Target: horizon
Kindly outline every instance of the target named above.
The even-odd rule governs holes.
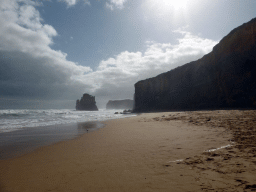
[[[243,1],[235,0],[222,1],[199,0],[194,1],[184,0],[178,2],[162,0],[156,2],[152,0],[140,0],[135,2],[130,0],[117,0],[99,1],[85,0],[81,1],[77,0],[40,1],[36,0],[2,0],[0,4],[0,21],[1,25],[0,34],[0,66],[1,78],[0,109],[14,108],[19,109],[31,108],[40,109],[44,108],[75,109],[76,100],[81,98],[84,93],[95,96],[96,104],[100,109],[105,108],[108,101],[113,100],[133,99],[134,85],[138,81],[151,78],[198,59],[211,52],[213,47],[224,37],[229,34],[232,30],[256,17],[256,2],[248,0]]]

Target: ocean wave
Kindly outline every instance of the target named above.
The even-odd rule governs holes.
[[[38,127],[56,125],[74,123],[92,121],[102,121],[112,119],[128,117],[127,115],[118,114],[114,114],[115,110],[109,110],[89,111],[77,111],[69,109],[63,109],[37,110],[33,109],[27,110],[0,110],[0,117],[1,121],[0,128],[0,132],[9,132],[29,127],[34,127],[34,128]],[[130,116],[135,116],[131,114]]]

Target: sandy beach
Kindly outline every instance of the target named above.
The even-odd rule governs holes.
[[[86,133],[78,138],[43,147],[25,155],[7,160],[0,160],[0,191],[6,192],[31,191],[70,191],[74,192],[83,191],[200,191],[249,191],[256,190],[256,142],[255,135],[256,111],[222,110],[217,111],[177,112],[149,113],[123,119],[112,120],[104,122],[105,127],[93,132]]]

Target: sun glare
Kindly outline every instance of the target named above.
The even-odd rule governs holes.
[[[165,17],[169,15],[178,15],[181,13],[186,13],[188,9],[189,0],[144,0],[144,6],[146,9],[149,14],[150,12],[150,15],[155,15],[162,18],[163,17]]]
[[[164,8],[168,9],[173,8],[177,10],[178,9],[182,9],[186,8],[186,7],[188,0],[158,0],[159,4],[163,4],[161,6]]]

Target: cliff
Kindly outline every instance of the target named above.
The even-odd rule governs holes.
[[[93,111],[98,111],[97,105],[96,107],[95,97],[88,94],[83,94],[83,98],[82,96],[80,101],[79,98],[76,102],[76,110],[80,110]]]
[[[232,108],[256,108],[256,23],[256,19],[253,19],[249,22],[244,24],[233,30],[216,45],[211,52],[200,59],[189,63],[152,78],[140,81],[135,84],[135,112],[159,111],[174,110],[190,110],[209,109]]]
[[[109,100],[106,106],[106,109],[133,109],[133,100],[127,99],[123,100]]]

